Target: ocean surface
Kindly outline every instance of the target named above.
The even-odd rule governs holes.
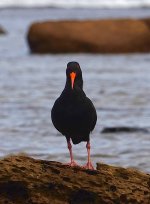
[[[135,7],[133,8],[142,7],[150,7],[150,1],[148,0],[91,0],[56,0],[58,1],[54,0],[1,0],[0,3],[0,7],[8,7],[6,6],[13,7],[36,7],[46,6],[53,7],[61,7],[68,8],[73,7],[92,8],[90,7],[97,8],[126,8]]]
[[[0,24],[8,33],[0,36],[0,157],[12,154],[25,153],[36,158],[60,161],[65,162],[70,161],[65,139],[53,126],[51,120],[51,109],[54,102],[64,88],[66,64],[70,61],[74,60],[79,62],[83,71],[84,83],[84,89],[88,96],[94,102],[98,116],[97,126],[91,135],[91,150],[93,163],[104,162],[110,164],[137,168],[150,173],[150,133],[139,132],[133,133],[118,133],[102,134],[101,132],[104,127],[116,127],[120,126],[144,128],[150,132],[150,54],[127,54],[113,55],[91,54],[61,54],[55,55],[51,54],[45,55],[36,55],[30,54],[26,40],[27,31],[31,23],[35,21],[42,21],[50,19],[91,19],[105,18],[150,17],[150,9],[125,9],[121,10],[117,9],[68,9],[53,8],[33,9],[0,9]],[[85,143],[73,146],[75,158],[80,164],[85,164],[87,156]]]

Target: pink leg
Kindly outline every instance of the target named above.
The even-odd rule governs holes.
[[[90,151],[91,145],[90,147],[90,142],[87,142],[86,146],[88,155],[88,161],[86,165],[85,164],[84,168],[92,170],[94,170],[94,168],[91,161],[90,156]]]
[[[78,165],[74,160],[73,158],[72,147],[70,140],[71,139],[67,140],[67,143],[70,155],[71,162],[66,165],[73,166],[78,166]]]

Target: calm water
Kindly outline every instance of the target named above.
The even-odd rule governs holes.
[[[26,42],[26,35],[29,25],[36,20],[54,19],[71,18],[84,18],[115,17],[119,16],[124,17],[128,15],[133,17],[142,16],[146,13],[135,9],[134,12],[124,11],[123,12],[111,10],[92,11],[77,9],[68,10],[58,9],[42,9],[44,10],[32,9],[27,10],[19,9],[16,10],[6,9],[0,11],[0,23],[7,31],[7,35],[0,37],[0,142],[0,157],[4,156],[8,154],[23,152],[37,158],[61,161],[65,162],[69,160],[69,155],[66,146],[65,138],[56,131],[51,122],[50,113],[53,104],[55,100],[60,94],[64,87],[65,79],[65,69],[68,61],[75,60],[79,62],[83,71],[84,83],[84,90],[94,103],[97,109],[98,119],[97,125],[91,136],[92,152],[92,156],[94,163],[99,162],[105,162],[110,164],[134,167],[150,172],[150,134],[146,133],[136,133],[102,134],[100,133],[103,128],[109,126],[128,126],[141,127],[150,130],[150,54],[104,55],[81,54],[53,55],[30,55]],[[85,142],[73,147],[76,160],[81,164],[86,163],[86,153]]]

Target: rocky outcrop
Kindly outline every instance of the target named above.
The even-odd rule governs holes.
[[[90,170],[85,170],[79,167],[71,168],[60,163],[52,161],[37,160],[24,156],[10,156],[1,160],[0,161],[0,203],[15,204],[86,204],[129,204],[149,204],[150,198],[150,175],[132,169],[128,169],[101,164],[97,164],[97,170],[92,171]]]
[[[5,32],[3,28],[1,26],[0,29],[0,35],[3,34],[5,34]]]
[[[150,19],[143,19],[139,20],[131,19],[122,19],[120,20],[101,20],[71,21],[55,21],[41,22],[33,23],[30,27],[28,33],[27,38],[31,52],[36,53],[73,53],[77,52],[100,53],[118,53],[141,52],[150,52]]]

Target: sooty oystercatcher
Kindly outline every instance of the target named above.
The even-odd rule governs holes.
[[[90,133],[94,128],[96,124],[97,118],[97,116],[95,108],[93,104],[90,99],[86,96],[83,90],[83,85],[82,72],[80,66],[77,62],[70,62],[67,64],[66,75],[66,84],[64,89],[60,96],[55,102],[51,112],[51,116],[53,124],[57,130],[65,136],[67,141],[68,147],[70,154],[71,161],[68,165],[72,166],[76,166],[77,165],[74,160],[73,157],[71,141],[72,139],[73,144],[77,144],[83,141],[87,142],[86,146],[88,154],[88,161],[85,167],[85,168],[90,169],[94,169],[90,159],[90,139],[89,137]]]

